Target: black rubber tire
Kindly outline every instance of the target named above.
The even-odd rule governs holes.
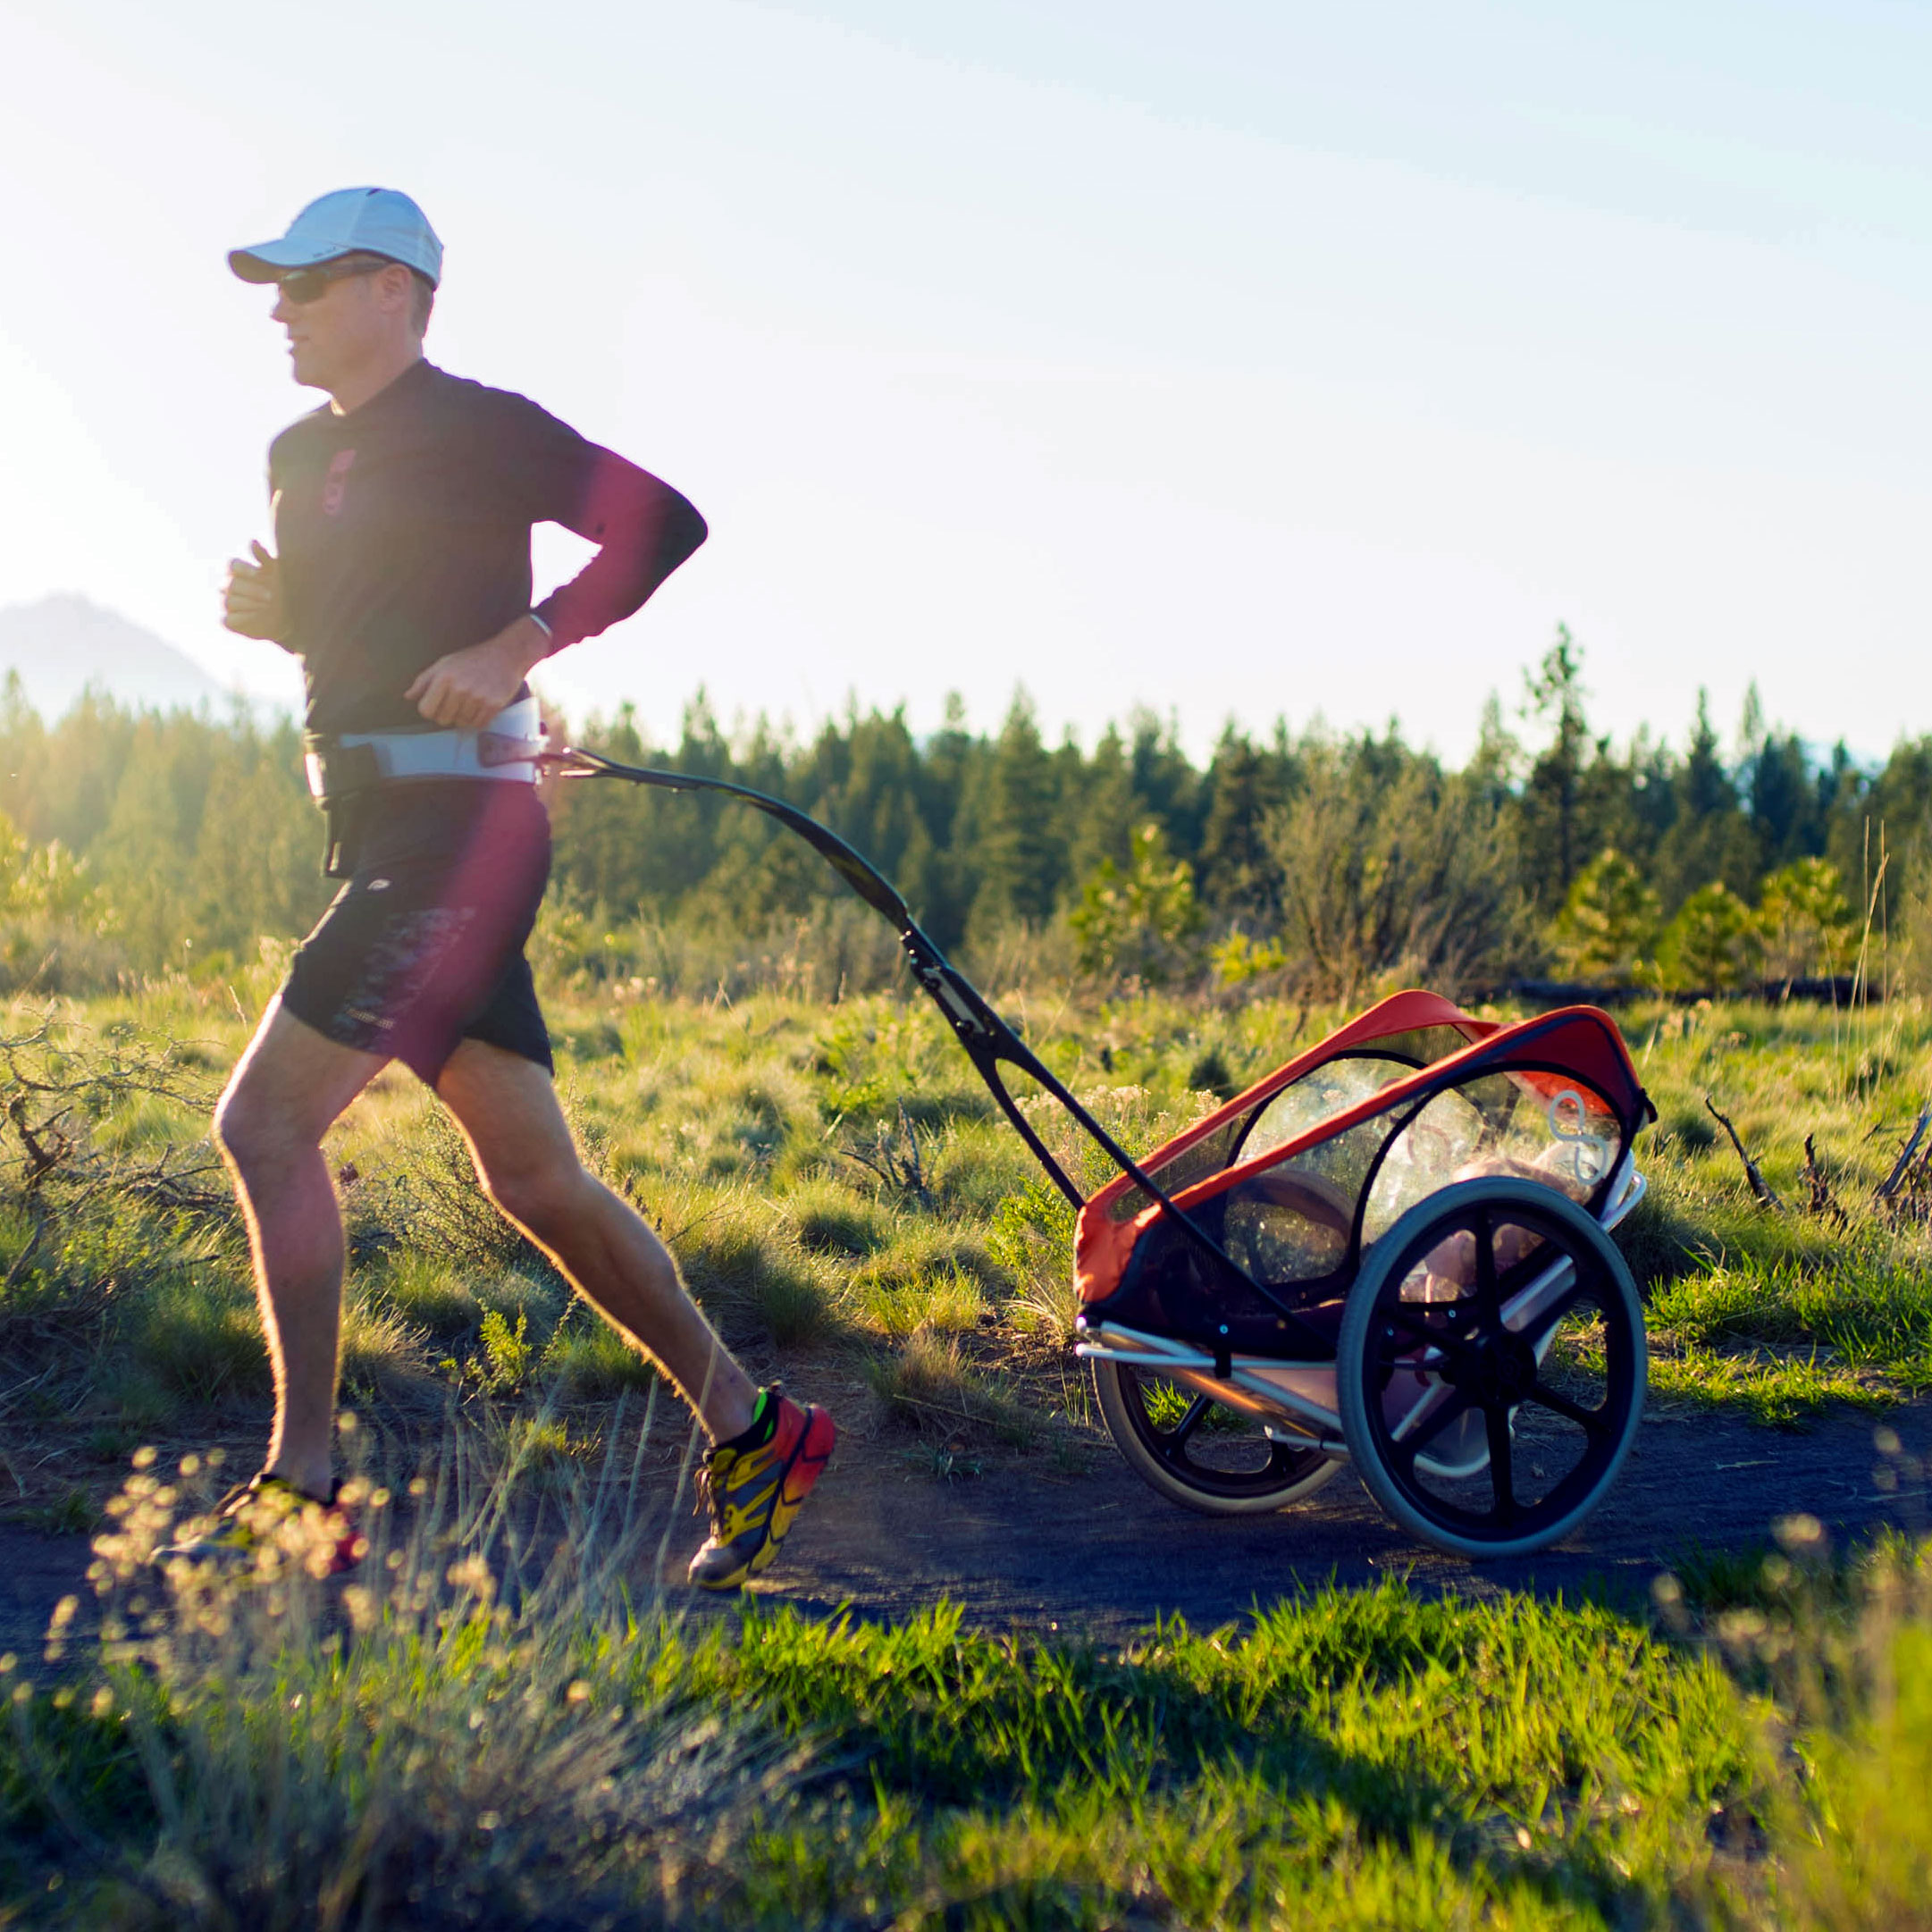
[[[1544,1548],[1573,1531],[1599,1503],[1621,1468],[1641,1419],[1648,1362],[1642,1306],[1626,1263],[1591,1215],[1550,1188],[1509,1178],[1483,1178],[1444,1189],[1409,1211],[1370,1249],[1347,1301],[1338,1342],[1338,1399],[1345,1440],[1364,1484],[1393,1519],[1423,1542],[1475,1560],[1519,1556]],[[1441,1378],[1470,1391],[1449,1406],[1450,1419],[1480,1412],[1488,1449],[1482,1485],[1491,1499],[1487,1512],[1443,1494],[1449,1483],[1415,1467],[1418,1455],[1448,1424],[1441,1418],[1418,1445],[1393,1440],[1383,1412],[1382,1390],[1427,1336],[1449,1366]],[[1581,1405],[1548,1383],[1533,1346],[1571,1310],[1587,1306],[1602,1319],[1602,1402]],[[1516,1418],[1524,1410],[1540,1410],[1582,1434],[1582,1454],[1540,1500],[1525,1506],[1516,1499]],[[1473,1236],[1474,1281],[1454,1302],[1399,1302],[1401,1285],[1424,1256],[1461,1231]],[[1573,1277],[1537,1323],[1512,1331],[1500,1316],[1509,1295],[1560,1257],[1572,1262]],[[1491,1231],[1499,1226],[1522,1227],[1550,1245],[1498,1273]]]
[[[1298,1449],[1286,1443],[1274,1443],[1266,1467],[1236,1474],[1196,1463],[1187,1451],[1188,1432],[1163,1432],[1155,1427],[1139,1394],[1138,1372],[1125,1364],[1099,1359],[1091,1364],[1097,1399],[1107,1430],[1130,1467],[1156,1491],[1186,1507],[1209,1515],[1233,1516],[1269,1513],[1289,1507],[1314,1492],[1335,1474],[1342,1464],[1315,1449]],[[1148,1374],[1160,1380],[1152,1364]]]

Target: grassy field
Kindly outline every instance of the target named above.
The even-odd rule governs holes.
[[[700,1624],[631,1587],[648,1562],[616,1481],[585,1480],[562,1503],[567,1562],[472,1434],[444,1439],[428,1480],[362,1478],[376,1550],[348,1589],[312,1582],[298,1534],[261,1551],[254,1575],[212,1589],[181,1568],[163,1585],[142,1561],[207,1474],[147,1463],[116,1498],[96,1569],[109,1614],[99,1650],[67,1655],[58,1613],[46,1660],[0,1659],[12,1722],[0,1731],[0,1899],[14,1923],[100,1928],[793,1926],[1117,1927],[1908,1928],[1928,1924],[1932,1851],[1920,1802],[1932,1762],[1932,1566],[1898,1544],[1834,1565],[1798,1524],[1787,1549],[1661,1579],[1652,1624],[1588,1602],[1422,1600],[1399,1583],[1287,1600],[1243,1633],[1164,1625],[1119,1649],[970,1634],[943,1607],[893,1629],[756,1607]]]
[[[275,974],[268,962],[230,986],[172,982],[90,1006],[14,1004],[0,1200],[0,1507],[42,1528],[102,1529],[109,1642],[9,1664],[15,1715],[0,1775],[6,1896],[23,1922],[113,1926],[578,1926],[652,1922],[1034,1925],[1903,1925],[1925,1923],[1929,1835],[1911,1802],[1932,1771],[1932,1612],[1910,1550],[1835,1572],[1809,1546],[1689,1569],[1651,1620],[1584,1602],[1428,1603],[1399,1586],[1291,1600],[1244,1634],[1161,1629],[1119,1651],[970,1634],[944,1609],[892,1631],[760,1610],[696,1624],[649,1594],[624,1480],[651,1376],[475,1196],[459,1146],[407,1076],[385,1074],[330,1141],[353,1239],[344,1374],[371,1483],[396,1494],[394,1563],[348,1594],[289,1570],[224,1598],[143,1596],[135,1558],[213,1477],[206,1451],[257,1454],[267,1381],[238,1229],[201,1134],[207,1105]],[[877,1450],[935,1476],[1108,1453],[1069,1348],[1068,1221],[933,1014],[895,1000],[661,1002],[642,985],[597,1002],[551,997],[564,1095],[594,1160],[673,1239],[701,1298],[755,1367],[829,1390]],[[1875,1200],[1932,1088],[1932,1016],[1905,1002],[1848,1016],[1810,1007],[1638,1007],[1625,1026],[1661,1119],[1642,1145],[1653,1194],[1622,1237],[1651,1303],[1653,1400],[1790,1427],[1836,1402],[1882,1413],[1932,1383],[1925,1165]],[[1133,1147],[1155,1142],[1342,1017],[1269,1002],[1074,1001],[1010,995],[1034,1045]],[[1730,1119],[1783,1207],[1760,1203],[1706,1096]],[[572,1565],[531,1528],[529,1497],[567,1521]]]
[[[740,1004],[659,1001],[638,988],[594,1004],[552,1001],[563,1094],[596,1164],[669,1236],[706,1307],[757,1364],[855,1389],[913,1457],[1077,1456],[1102,1440],[1067,1344],[1070,1216],[990,1105],[935,1013],[881,996],[829,1005],[760,995]],[[1622,1237],[1650,1303],[1654,1400],[1724,1406],[1773,1425],[1835,1402],[1879,1410],[1932,1387],[1932,1167],[1918,1160],[1885,1205],[1875,1199],[1932,1088],[1932,1019],[1914,1002],[1847,1016],[1810,1005],[1635,1008],[1625,1029],[1661,1117],[1641,1144],[1653,1192]],[[14,1006],[4,1019],[21,1116],[0,1129],[0,1274],[7,1321],[0,1442],[12,1507],[83,1522],[139,1442],[188,1445],[258,1416],[267,1381],[238,1228],[203,1134],[207,1107],[273,977],[266,964],[250,979],[198,990],[183,981],[85,1008]],[[392,1070],[351,1111],[329,1141],[353,1240],[344,1365],[348,1397],[382,1428],[437,1425],[449,1399],[584,1417],[565,1441],[596,1453],[596,1419],[612,1394],[650,1374],[476,1196],[460,1144],[413,1079]],[[1153,1144],[1342,1017],[1276,1004],[1136,999],[1090,1006],[1015,997],[1036,1046],[1132,1148]],[[1730,1118],[1783,1208],[1760,1203],[1706,1098]],[[1105,1172],[1046,1106],[1040,1122],[1094,1182]]]

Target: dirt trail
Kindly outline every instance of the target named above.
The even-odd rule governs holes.
[[[1199,1627],[1242,1618],[1257,1604],[1330,1579],[1351,1586],[1403,1574],[1422,1588],[1480,1595],[1518,1587],[1550,1594],[1605,1584],[1640,1601],[1653,1575],[1694,1542],[1714,1550],[1761,1541],[1778,1515],[1808,1511],[1841,1536],[1892,1522],[1923,1529],[1930,1515],[1924,1483],[1888,1494],[1875,1484],[1874,1421],[1853,1414],[1830,1416],[1801,1432],[1778,1432],[1701,1415],[1648,1417],[1613,1494],[1579,1533],[1535,1558],[1477,1567],[1419,1547],[1387,1521],[1348,1472],[1291,1511],[1254,1518],[1210,1518],[1156,1498],[1110,1452],[1071,1474],[1003,1469],[945,1483],[913,1470],[889,1438],[845,1444],[761,1594],[821,1613],[847,1602],[862,1614],[895,1619],[948,1596],[979,1626],[1046,1628],[1110,1640],[1177,1611]],[[34,1659],[59,1596],[84,1589],[88,1541],[0,1526],[0,1648]],[[1886,1418],[1922,1468],[1932,1457],[1932,1401]],[[701,1525],[682,1511],[672,1525],[670,1575],[678,1576]],[[673,1478],[666,1473],[657,1508],[668,1509]]]
[[[1705,1415],[1648,1418],[1612,1495],[1577,1534],[1534,1558],[1477,1566],[1418,1546],[1385,1517],[1348,1471],[1293,1510],[1257,1517],[1214,1519],[1157,1499],[1115,1457],[1075,1478],[1024,1480],[1006,1474],[940,1486],[928,1478],[844,1474],[804,1518],[766,1593],[826,1609],[846,1600],[869,1613],[897,1617],[945,1594],[964,1604],[972,1621],[1118,1636],[1174,1611],[1204,1626],[1242,1617],[1256,1604],[1330,1579],[1353,1586],[1406,1573],[1419,1587],[1480,1595],[1517,1587],[1551,1594],[1600,1583],[1641,1600],[1654,1575],[1693,1542],[1716,1550],[1764,1540],[1777,1516],[1808,1511],[1840,1536],[1890,1522],[1924,1528],[1928,1513],[1924,1486],[1886,1493],[1875,1484],[1874,1422],[1859,1415],[1832,1415],[1802,1432],[1775,1432]],[[1921,1403],[1886,1419],[1922,1466],[1932,1453],[1932,1404]]]

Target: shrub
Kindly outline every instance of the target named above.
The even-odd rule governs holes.
[[[1639,962],[1655,942],[1660,918],[1658,898],[1633,862],[1615,849],[1606,849],[1577,875],[1550,929],[1550,942],[1558,961],[1566,973],[1580,980],[1621,984],[1634,979]]]
[[[1659,944],[1658,960],[1664,985],[1671,990],[1718,991],[1735,987],[1754,972],[1762,958],[1762,941],[1757,922],[1738,895],[1722,882],[1712,882],[1692,895],[1670,921]]]
[[[1279,940],[1256,940],[1239,929],[1208,950],[1216,981],[1226,987],[1240,986],[1281,970],[1289,963],[1289,955]]]
[[[531,1371],[537,1352],[528,1338],[528,1313],[519,1310],[514,1330],[501,1312],[491,1307],[483,1314],[480,1331],[480,1354],[475,1365],[478,1379],[489,1389],[508,1393],[520,1387]]]
[[[1835,975],[1844,970],[1853,950],[1854,928],[1852,909],[1844,896],[1838,869],[1824,859],[1805,857],[1768,877],[1761,886],[1757,922],[1764,953],[1764,970],[1774,979]]]
[[[1432,761],[1392,743],[1350,745],[1317,741],[1306,751],[1301,785],[1290,804],[1270,818],[1266,844],[1281,875],[1287,946],[1306,990],[1313,996],[1350,1000],[1392,976],[1449,993],[1501,977],[1522,952],[1525,912],[1515,878],[1509,824],[1498,802],[1468,779],[1445,774]]]
[[[1205,918],[1195,893],[1193,867],[1170,854],[1161,826],[1150,822],[1132,829],[1129,866],[1123,872],[1112,857],[1104,858],[1082,888],[1080,902],[1068,918],[1078,940],[1079,969],[1088,973],[1130,975],[1154,986],[1192,973],[1197,962],[1194,943]]]

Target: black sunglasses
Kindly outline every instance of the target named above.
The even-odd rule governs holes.
[[[373,273],[396,265],[391,258],[372,255],[350,254],[307,268],[297,270],[277,278],[279,290],[287,299],[297,306],[306,306],[320,298],[334,281]]]

